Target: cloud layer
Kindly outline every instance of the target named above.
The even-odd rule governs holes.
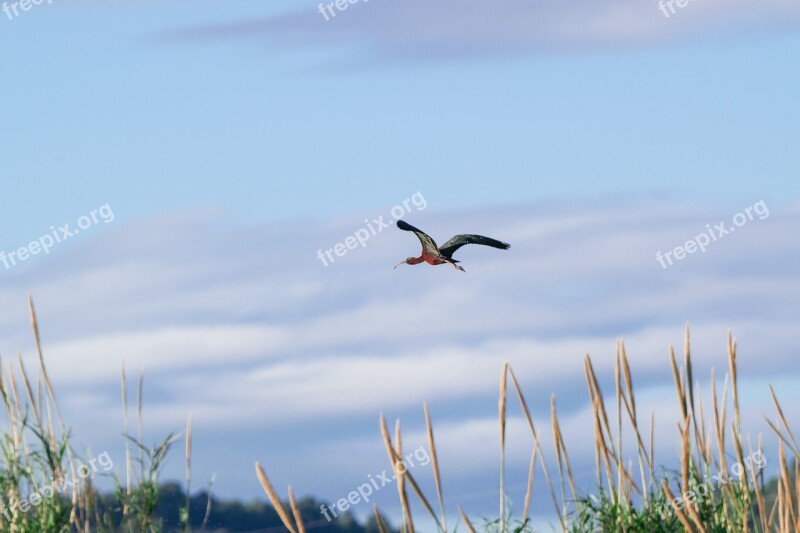
[[[706,388],[712,366],[725,373],[725,335],[731,327],[739,340],[743,387],[747,388],[748,421],[762,430],[761,412],[770,410],[766,381],[775,380],[792,418],[791,396],[800,384],[795,376],[796,326],[800,313],[796,266],[800,253],[794,234],[800,220],[798,207],[773,208],[765,219],[753,218],[734,232],[664,269],[655,254],[671,250],[735,214],[668,205],[599,203],[573,206],[531,205],[479,212],[413,213],[408,220],[442,241],[457,232],[483,233],[513,243],[509,252],[470,245],[457,252],[467,273],[444,266],[391,266],[420,249],[415,236],[390,227],[325,267],[316,252],[331,248],[381,212],[359,214],[323,224],[306,221],[246,228],[229,226],[218,213],[179,213],[117,227],[0,274],[0,353],[7,358],[19,350],[30,369],[36,366],[25,306],[25,293],[31,290],[36,300],[48,364],[74,432],[96,449],[120,450],[119,370],[124,358],[130,375],[145,372],[145,426],[150,440],[182,427],[189,411],[193,414],[198,478],[217,472],[218,493],[257,496],[251,463],[258,458],[272,466],[275,478],[328,498],[340,497],[355,481],[386,467],[377,431],[378,413],[404,419],[410,448],[423,443],[421,402],[431,406],[448,478],[488,489],[496,485],[496,394],[502,362],[511,362],[541,423],[547,428],[550,396],[556,393],[571,457],[590,472],[594,455],[584,438],[589,414],[582,362],[587,352],[610,391],[616,338],[626,340],[643,412],[656,407],[665,463],[673,453],[674,398],[666,356],[669,342],[681,346],[684,322],[691,321],[696,375]],[[517,419],[508,462],[524,471],[530,449],[522,421]],[[478,509],[481,497],[453,488],[452,499],[474,497]]]

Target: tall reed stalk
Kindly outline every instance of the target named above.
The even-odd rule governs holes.
[[[755,449],[743,430],[740,407],[737,345],[730,332],[727,339],[728,368],[720,396],[713,370],[711,376],[711,415],[704,411],[700,387],[694,377],[688,324],[684,336],[682,365],[678,363],[673,346],[668,347],[668,360],[680,413],[676,428],[679,445],[678,472],[657,472],[654,451],[655,412],[650,412],[649,427],[644,427],[636,406],[634,381],[623,341],[618,341],[614,369],[615,426],[611,424],[604,395],[589,355],[585,355],[584,370],[592,412],[595,455],[595,491],[579,495],[553,395],[550,406],[551,428],[558,480],[554,482],[541,447],[540,435],[534,423],[518,379],[507,362],[501,372],[498,416],[500,448],[499,518],[485,524],[485,529],[501,533],[531,531],[529,512],[537,506],[540,513],[547,513],[547,504],[532,499],[537,467],[541,471],[560,529],[564,532],[631,532],[642,533],[684,531],[701,533],[722,532],[795,533],[800,530],[800,450],[771,385],[770,394],[778,418],[766,421],[778,437],[778,450],[773,454],[764,453],[760,434]],[[508,513],[505,479],[505,456],[509,377],[531,435],[531,456],[522,518],[515,521]],[[397,468],[402,461],[402,437],[398,420],[393,442],[382,414],[379,425],[390,462],[398,478],[398,490],[402,514],[402,531],[415,531],[411,505],[405,489],[408,484],[439,531],[448,532],[439,463],[428,405],[423,406],[440,514],[436,513],[410,473]],[[762,464],[754,465],[753,458],[777,458],[779,469],[772,499],[767,497]],[[283,505],[257,462],[257,473],[273,506]],[[476,531],[472,522],[459,506],[459,516],[470,533]],[[302,527],[298,516],[293,523],[286,514],[285,525],[292,533]],[[742,468],[736,480],[719,476]],[[633,449],[623,447],[623,442],[634,442]]]

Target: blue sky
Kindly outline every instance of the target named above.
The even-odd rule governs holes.
[[[119,446],[118,433],[105,431],[118,420],[116,375],[122,358],[146,373],[146,416],[154,437],[181,427],[189,410],[195,419],[198,477],[216,472],[220,495],[260,497],[251,462],[274,463],[276,480],[295,483],[299,492],[334,498],[383,464],[376,420],[380,410],[410,419],[410,432],[419,431],[421,403],[427,400],[451,447],[453,478],[494,491],[493,443],[459,452],[458,435],[482,436],[493,414],[501,361],[512,358],[547,416],[549,395],[555,392],[577,431],[587,405],[580,361],[587,350],[609,363],[617,337],[629,338],[642,351],[643,394],[658,406],[671,392],[664,356],[669,341],[680,345],[684,322],[696,323],[698,342],[709,354],[699,367],[718,366],[728,327],[763,361],[751,366],[754,405],[769,407],[763,384],[781,374],[788,396],[797,388],[792,333],[800,316],[796,279],[800,145],[799,7],[787,1],[699,0],[665,18],[655,2],[461,2],[358,2],[326,23],[314,2],[80,2],[53,0],[10,20],[0,12],[0,59],[3,69],[0,130],[3,225],[0,248],[7,253],[106,204],[115,217],[0,273],[0,356],[33,355],[25,320],[25,293],[34,293],[57,382],[77,430],[94,448]],[[425,196],[426,208],[405,215],[440,240],[461,231],[485,233],[512,243],[511,252],[463,249],[466,277],[446,267],[390,267],[419,250],[415,238],[391,227],[325,268],[316,250],[330,248],[416,192]],[[771,213],[666,270],[654,257],[762,200]],[[670,412],[664,414],[664,440],[672,438]],[[564,367],[540,361],[563,356]],[[442,374],[464,379],[441,385]],[[336,449],[335,462],[319,455]],[[181,475],[177,458],[169,473]]]
[[[555,42],[546,49],[486,52],[454,51],[450,56],[406,57],[401,45],[394,51],[370,35],[348,34],[316,44],[311,37],[357,17],[383,17],[384,4],[357,4],[327,24],[311,3],[252,5],[246,2],[135,4],[64,3],[39,6],[2,25],[3,61],[10,76],[4,86],[4,173],[11,178],[13,198],[4,208],[13,231],[4,233],[2,245],[9,247],[39,228],[78,216],[82,211],[110,201],[124,221],[170,209],[219,205],[234,218],[248,223],[297,217],[322,219],[392,202],[423,185],[429,198],[444,208],[602,195],[668,195],[703,205],[739,205],[768,190],[773,204],[796,190],[798,133],[793,119],[800,79],[790,66],[797,58],[797,33],[757,27],[725,31],[716,39],[694,35],[657,42],[620,44],[602,36],[580,47]],[[297,38],[277,30],[217,36],[185,35],[193,29],[276,16],[290,9],[303,15],[304,34]],[[695,18],[694,4],[667,19],[654,8],[651,21],[677,33]]]

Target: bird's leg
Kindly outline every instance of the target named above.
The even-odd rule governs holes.
[[[454,267],[455,268],[463,272],[465,272],[465,269],[462,267],[456,264],[457,263],[450,262]]]

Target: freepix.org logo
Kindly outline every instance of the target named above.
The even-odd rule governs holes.
[[[57,480],[52,478],[47,482],[43,483],[40,489],[34,492],[27,497],[13,502],[7,509],[0,503],[0,511],[10,523],[12,520],[12,514],[16,508],[23,513],[28,512],[31,508],[39,505],[44,501],[51,498],[60,492],[66,494],[68,489],[95,474],[102,468],[102,472],[109,472],[114,466],[113,462],[108,452],[104,452],[84,464],[80,464],[77,468],[77,477],[71,481],[65,477]]]
[[[418,211],[424,210],[427,206],[427,202],[421,192],[418,191],[390,209],[392,219],[388,222],[384,220],[384,215],[371,219],[364,219],[366,226],[357,230],[351,235],[347,236],[344,240],[325,250],[319,249],[316,256],[326,267],[335,261],[334,255],[341,258],[350,250],[354,249],[360,245],[363,249],[370,238],[376,235],[384,229],[389,227],[396,221],[412,211],[412,206]]]
[[[1,8],[9,20],[13,20],[21,15],[20,11],[25,12],[29,11],[34,6],[40,5],[46,1],[48,5],[52,5],[52,0],[20,0],[16,2],[10,2],[4,1]]]
[[[698,251],[705,253],[708,246],[713,243],[732,233],[738,228],[743,226],[749,222],[755,220],[754,214],[758,216],[758,220],[765,220],[769,215],[769,210],[763,200],[737,213],[732,218],[733,226],[727,226],[724,220],[715,225],[706,224],[706,231],[700,233],[685,243],[663,253],[659,250],[656,254],[656,259],[664,270],[673,265],[674,261],[679,261],[685,258],[688,254],[692,254]]]
[[[338,517],[337,510],[342,513],[346,512],[349,508],[361,502],[368,503],[372,494],[379,491],[384,487],[389,485],[396,481],[398,477],[396,473],[389,477],[385,469],[380,474],[372,475],[368,475],[367,481],[359,486],[354,490],[348,493],[346,498],[341,498],[335,502],[329,505],[323,504],[320,507],[320,512],[329,522]],[[404,473],[418,464],[422,466],[429,464],[431,458],[426,449],[422,445],[411,453],[409,453],[399,462],[397,467],[400,473]]]
[[[707,497],[722,486],[732,481],[738,481],[750,471],[759,472],[767,465],[767,460],[761,451],[756,451],[744,459],[744,464],[736,463],[729,468],[730,472],[721,471],[713,476],[706,473],[705,480],[701,483],[694,481],[690,484],[691,488],[680,496],[666,502],[658,511],[662,518],[667,518],[674,513],[673,508],[679,510],[686,506],[701,502]]]
[[[0,262],[8,270],[19,263],[27,260],[31,257],[41,253],[45,255],[49,254],[52,247],[65,241],[79,234],[81,230],[86,230],[102,221],[107,224],[114,220],[114,214],[109,204],[107,203],[85,215],[80,216],[76,222],[76,227],[69,223],[59,226],[50,226],[50,232],[44,234],[31,242],[8,253],[0,249]]]

